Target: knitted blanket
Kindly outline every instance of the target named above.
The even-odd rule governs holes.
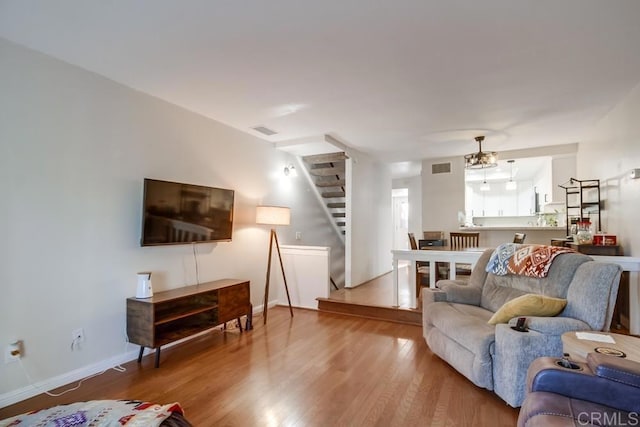
[[[486,271],[498,275],[515,274],[538,278],[543,278],[547,276],[552,263],[556,256],[565,253],[576,252],[572,249],[564,247],[541,245],[523,245],[508,243],[501,245],[495,250],[487,264]]]

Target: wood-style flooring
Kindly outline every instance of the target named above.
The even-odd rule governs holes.
[[[188,419],[196,426],[515,426],[518,411],[508,406],[493,393],[475,386],[430,351],[422,337],[421,327],[417,326],[307,310],[294,310],[295,318],[290,318],[288,308],[277,307],[269,311],[268,325],[262,325],[262,316],[256,316],[254,331],[240,333],[236,328],[224,332],[219,329],[162,351],[161,368],[153,368],[153,355],[146,356],[140,365],[133,361],[124,365],[128,371],[122,373],[111,371],[87,380],[79,389],[57,398],[41,395],[0,410],[0,419],[30,410],[76,401],[98,399],[137,399],[161,403],[180,402]]]
[[[345,288],[337,290],[331,292],[328,298],[318,298],[318,309],[322,311],[351,315],[375,319],[392,321],[420,326],[422,317],[420,309],[410,309],[409,292],[409,276],[408,263],[401,263],[398,272],[398,307],[393,307],[393,277],[392,272],[387,273],[353,288]]]
[[[374,306],[391,306],[393,301],[393,274],[390,272],[381,276],[366,282],[354,288],[345,288],[338,290],[332,290],[328,299],[356,304]],[[398,273],[398,302],[400,308],[408,309],[410,307],[409,302],[409,288],[408,290],[409,279],[408,264],[400,262]]]

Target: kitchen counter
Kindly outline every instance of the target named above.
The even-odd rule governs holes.
[[[460,231],[500,231],[504,230],[509,231],[556,231],[563,234],[567,231],[565,227],[537,226],[472,226],[470,227],[460,227]]]
[[[467,232],[480,232],[479,242],[479,246],[486,247],[496,247],[503,243],[513,242],[515,232],[526,234],[525,243],[532,244],[543,244],[547,245],[551,244],[551,239],[565,238],[566,227],[520,226],[476,226],[472,227],[460,227],[460,231]]]

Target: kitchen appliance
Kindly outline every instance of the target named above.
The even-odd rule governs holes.
[[[141,272],[137,274],[137,281],[136,298],[140,299],[149,298],[153,296],[152,284],[150,279],[151,275],[151,272]]]

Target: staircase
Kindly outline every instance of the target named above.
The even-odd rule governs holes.
[[[316,187],[333,219],[338,230],[344,237],[346,226],[346,195],[345,188],[346,184],[345,169],[345,160],[348,158],[344,152],[313,155],[302,157],[307,169],[313,180]]]

